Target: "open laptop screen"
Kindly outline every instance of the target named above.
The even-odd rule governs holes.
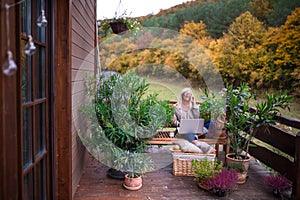
[[[181,134],[189,134],[187,133],[201,134],[203,133],[204,121],[204,119],[200,118],[198,119],[181,119],[180,123],[180,127],[178,129],[178,133]]]

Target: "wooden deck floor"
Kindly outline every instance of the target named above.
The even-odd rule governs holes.
[[[103,165],[93,158],[89,157],[82,177],[74,197],[75,200],[118,200],[122,199],[133,200],[180,200],[209,199],[231,199],[235,200],[244,199],[249,199],[264,200],[275,199],[270,190],[263,182],[263,177],[269,172],[255,161],[253,159],[250,166],[249,175],[246,184],[239,185],[237,189],[229,194],[225,197],[218,197],[208,192],[198,188],[197,184],[193,181],[193,177],[184,177],[174,176],[172,173],[172,164],[160,170],[146,174],[143,179],[143,187],[138,191],[131,191],[124,189],[122,185],[123,181],[121,180],[113,179],[107,176],[108,167]]]

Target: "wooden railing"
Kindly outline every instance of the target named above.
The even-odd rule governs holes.
[[[267,145],[257,145],[253,147],[250,147],[249,151],[250,155],[257,159],[266,165],[288,178],[293,183],[292,194],[292,198],[295,199],[300,198],[300,130],[300,120],[295,119],[282,116],[277,117],[279,124],[298,129],[298,133],[294,135],[280,128],[274,126],[270,126],[267,132],[263,126],[254,137],[263,142]],[[271,150],[272,148],[277,148],[276,152]],[[271,149],[265,146],[270,145]]]

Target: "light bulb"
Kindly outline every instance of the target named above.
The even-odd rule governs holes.
[[[7,58],[5,62],[2,67],[3,73],[8,76],[10,76],[15,74],[17,70],[17,66],[13,59],[12,53],[13,52],[9,51],[7,53]]]
[[[29,39],[26,45],[25,44],[25,48],[24,50],[25,54],[29,56],[33,55],[36,51],[36,48],[33,41],[32,42],[32,37],[30,34],[28,37]]]
[[[41,10],[41,13],[36,22],[37,24],[37,26],[42,27],[46,27],[47,25],[47,21],[44,10]]]

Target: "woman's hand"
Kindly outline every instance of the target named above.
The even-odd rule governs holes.
[[[173,121],[176,121],[177,119],[176,115],[174,113],[173,117]]]
[[[194,104],[195,106],[196,103],[194,95],[193,96],[192,94],[191,99],[192,104]]]
[[[179,122],[175,114],[173,116],[173,125],[177,127],[178,127],[180,123]]]

